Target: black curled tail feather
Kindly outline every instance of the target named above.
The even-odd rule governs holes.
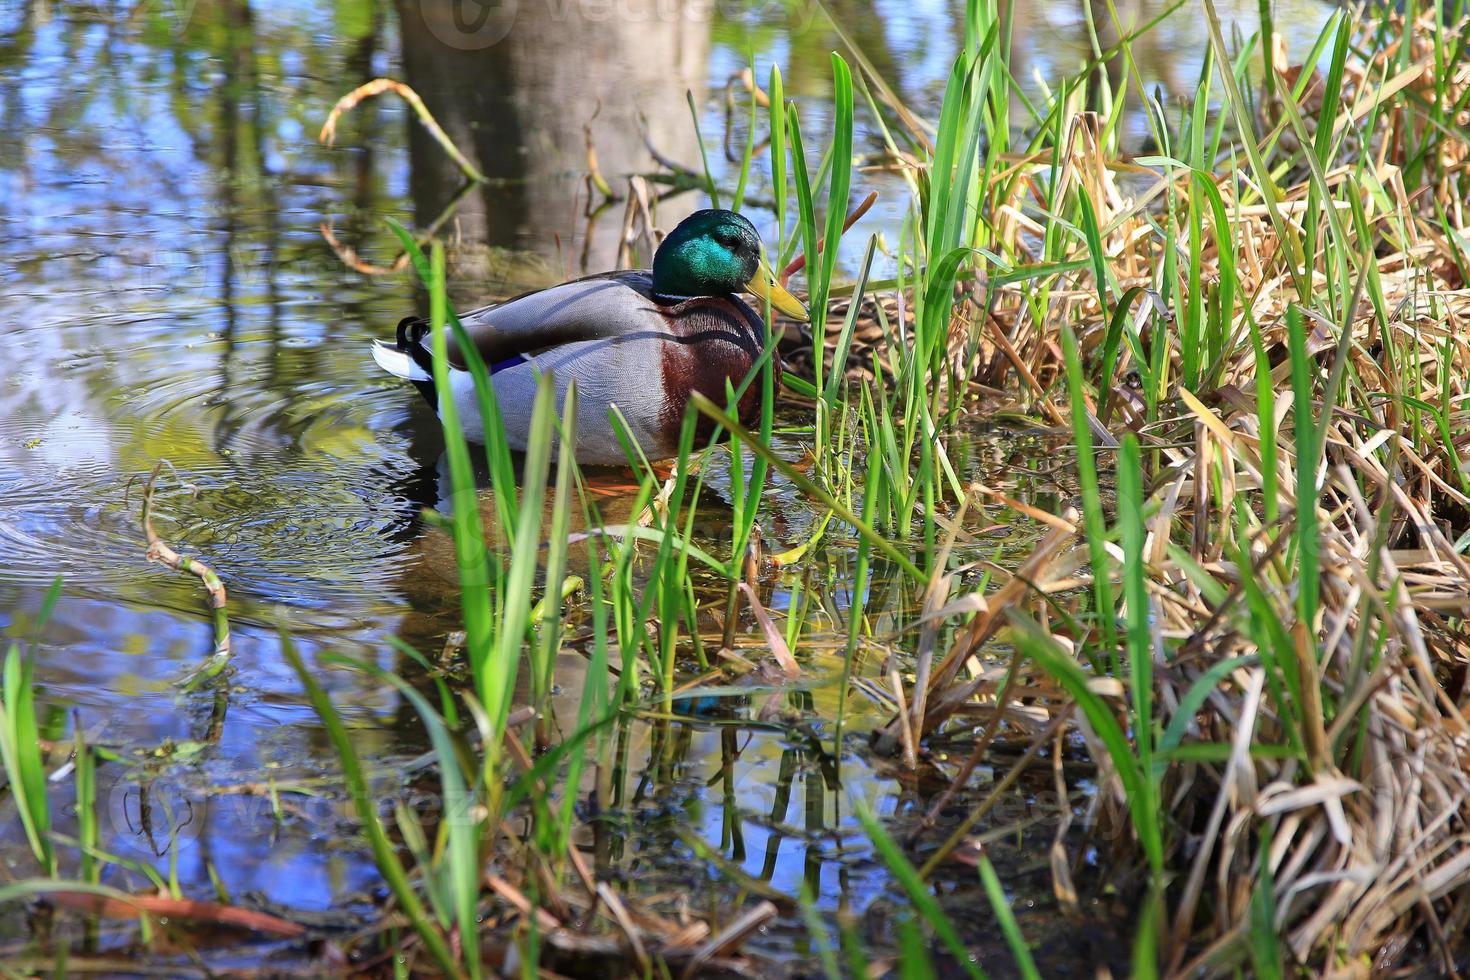
[[[416,363],[420,363],[419,354],[428,352],[422,343],[423,338],[428,335],[430,328],[429,322],[424,318],[412,316],[405,316],[397,325],[397,349],[410,355]]]
[[[411,379],[411,381],[429,403],[437,412],[438,406],[437,390],[433,378],[433,367],[432,356],[422,342],[423,337],[429,332],[430,324],[422,318],[407,315],[398,324],[396,334],[396,346],[399,351],[407,354],[414,363],[430,376],[426,379]]]
[[[423,324],[422,319],[414,316],[406,316],[398,322],[396,334],[396,347],[400,352],[410,352],[410,344],[416,342],[422,335],[421,329],[415,330]]]

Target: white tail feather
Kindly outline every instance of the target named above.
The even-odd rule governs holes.
[[[397,377],[410,380],[430,380],[431,376],[410,358],[408,354],[385,342],[374,340],[372,350],[373,356],[377,364],[388,373]]]

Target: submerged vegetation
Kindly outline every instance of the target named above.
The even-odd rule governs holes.
[[[1048,768],[1057,792],[1046,884],[1065,922],[1101,917],[1100,895],[1139,896],[1105,924],[1128,938],[1116,968],[1140,975],[1456,973],[1470,911],[1470,802],[1464,614],[1470,603],[1470,360],[1465,162],[1470,155],[1470,72],[1462,2],[1335,12],[1313,50],[1286,59],[1265,4],[1260,34],[1227,38],[1212,3],[1177,4],[1122,37],[1036,98],[1012,75],[1008,21],[998,0],[969,0],[959,50],[935,120],[899,103],[854,42],[834,58],[831,133],[814,134],[774,69],[762,87],[746,75],[750,120],[733,188],[688,172],[714,202],[742,209],[764,165],[775,216],[772,267],[801,275],[816,323],[809,337],[777,318],[763,358],[739,391],[693,406],[671,471],[626,448],[637,485],[627,517],[604,516],[593,478],[574,464],[574,413],[543,378],[526,455],[514,457],[492,423],[485,447],[467,443],[448,400],[442,415],[451,507],[434,519],[454,543],[465,631],[452,664],[404,646],[405,674],[341,657],[332,666],[372,674],[411,703],[432,749],[411,778],[433,787],[439,807],[382,806],[380,783],[313,664],[284,647],[341,763],[340,780],[388,893],[379,920],[319,954],[325,968],[401,974],[752,975],[763,966],[741,946],[779,916],[801,924],[804,973],[928,975],[942,958],[962,972],[1039,976],[1040,937],[1028,935],[977,827],[1031,767]],[[819,909],[819,878],[786,895],[684,839],[691,861],[734,884],[739,899],[713,909],[622,889],[589,862],[600,821],[621,819],[616,718],[636,713],[665,737],[713,691],[803,695],[834,686],[833,712],[760,716],[806,745],[835,789],[844,757],[871,752],[908,779],[941,783],[926,813],[899,819],[852,804],[901,901],[886,935],[873,937],[853,909]],[[157,896],[103,886],[94,810],[96,749],[41,738],[27,656],[13,644],[4,663],[0,753],[37,876],[0,887],[7,901],[42,895],[89,915],[203,918],[293,938],[298,924],[219,902],[189,902],[149,864]],[[955,427],[1000,409],[1075,446],[1076,500],[1050,514],[969,479],[949,453]],[[867,111],[884,138],[868,164],[901,174],[912,201],[898,241],[869,240],[854,279],[841,280],[836,252],[867,168],[855,167],[854,114]],[[1191,100],[1168,106],[1144,88],[1131,48],[1166,17],[1205,17],[1211,41]],[[461,329],[447,299],[444,244],[397,227],[404,255],[427,291],[437,362]],[[1034,551],[1012,567],[980,556],[987,509],[1003,503],[1037,524]],[[823,536],[852,541],[843,607],[823,605],[801,562]],[[769,487],[790,484],[821,514],[800,541],[778,539]],[[585,659],[588,681],[571,712],[553,711],[555,663],[566,647]],[[931,886],[937,872],[962,868],[989,902],[981,924]],[[46,783],[75,782],[78,839],[52,830]],[[645,182],[628,192],[627,242],[656,240]],[[485,419],[498,418],[487,370],[461,336]],[[763,393],[760,423],[742,428],[731,409],[751,384]],[[63,971],[76,933],[40,946],[32,961]],[[849,704],[859,697],[883,706],[885,721],[855,731]],[[1149,151],[1125,153],[1126,119],[1146,119]],[[706,477],[727,460],[726,502],[712,505]],[[698,530],[711,506],[728,512],[718,541]],[[1002,935],[1005,949],[977,956],[979,930]],[[799,459],[772,447],[778,429],[806,447]],[[837,610],[820,639],[806,616]],[[228,684],[219,660],[196,683]],[[976,770],[994,765],[996,785],[976,788]],[[494,503],[482,511],[476,485],[488,479]],[[800,406],[798,429],[776,403]]]

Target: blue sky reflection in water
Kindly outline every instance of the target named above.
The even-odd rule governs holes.
[[[326,798],[293,796],[279,825],[259,797],[203,791],[331,774],[334,758],[278,649],[278,630],[289,629],[308,660],[333,651],[396,667],[388,635],[435,651],[458,614],[448,547],[415,516],[438,501],[441,475],[433,421],[411,390],[375,373],[365,346],[421,301],[406,276],[354,271],[323,239],[322,224],[363,263],[389,264],[396,253],[383,218],[424,227],[455,198],[459,175],[397,100],[368,101],[340,123],[336,149],[315,140],[334,100],[379,75],[407,80],[492,182],[463,199],[447,223],[454,295],[465,304],[614,265],[621,208],[585,218],[583,125],[590,121],[602,168],[614,182],[653,167],[637,119],[664,156],[698,165],[684,92],[692,90],[719,174],[725,85],[755,51],[758,78],[779,62],[810,134],[826,130],[827,52],[840,44],[817,10],[793,2],[523,0],[490,44],[445,22],[448,3],[340,0],[333,6],[280,2],[0,2],[0,321],[7,325],[0,391],[0,633],[26,639],[51,578],[63,575],[66,591],[41,639],[37,669],[52,735],[67,732],[73,708],[92,739],[131,751],[173,741],[180,757],[169,765],[101,771],[110,850],[162,866],[176,847],[185,892],[209,894],[208,859],[232,891],[297,908],[326,909],[365,900],[376,879],[369,862],[332,833],[346,811]],[[602,857],[652,883],[687,879],[686,827],[754,875],[792,893],[803,876],[819,876],[824,903],[864,905],[879,878],[850,812],[853,793],[888,815],[916,800],[853,755],[835,789],[800,743],[774,731],[699,723],[676,726],[673,746],[632,725],[622,825],[614,823]],[[183,551],[207,557],[230,586],[238,672],[222,723],[209,700],[180,699],[171,684],[210,649],[197,583],[144,564],[135,479],[164,457],[176,467],[160,497],[160,531]],[[935,107],[952,53],[956,4],[837,0],[830,5],[903,97],[922,112]],[[346,670],[318,675],[355,724],[359,751],[392,762],[423,751],[419,725],[392,690]],[[1073,2],[1030,3],[1014,28],[1025,83],[1072,69],[1089,49],[1084,20]],[[1021,496],[1054,507],[1053,477],[1027,470],[1047,449],[1024,435],[978,433],[969,465]],[[1136,50],[1145,81],[1175,95],[1193,89],[1204,41],[1199,18],[1176,17]],[[905,204],[900,180],[880,174],[855,178],[884,196],[862,227],[896,236]],[[1281,0],[1277,17],[1297,54],[1320,27],[1325,6]],[[141,828],[140,784],[177,816],[176,835]],[[839,543],[811,561],[812,582],[841,581],[850,557]],[[664,226],[705,202],[687,193],[659,205]],[[563,697],[574,705],[581,659],[564,656]],[[793,539],[812,517],[779,482],[772,492],[789,496]],[[1255,2],[1220,4],[1250,32]],[[1018,556],[1030,545],[1002,534],[991,543]],[[734,707],[736,717],[755,717],[765,694]],[[835,688],[810,692],[818,717]],[[705,506],[718,517],[720,478]],[[771,215],[752,213],[769,236]]]

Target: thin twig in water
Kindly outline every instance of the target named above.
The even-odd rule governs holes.
[[[596,109],[583,128],[587,166],[587,180],[589,185],[588,204],[590,209],[592,196],[591,190],[595,188],[606,202],[615,201],[619,199],[601,172],[592,133],[592,124],[600,113],[601,103],[599,99]]]
[[[330,112],[319,134],[319,141],[332,146],[336,135],[336,123],[341,115],[349,111],[366,98],[372,97],[387,91],[393,91],[407,102],[430,135],[456,164],[469,180],[479,183],[486,183],[486,178],[461,152],[440,126],[416,92],[404,83],[389,78],[378,78],[364,84],[339,99]]]
[[[319,231],[343,264],[364,275],[384,275],[402,271],[409,264],[409,255],[406,251],[399,254],[392,263],[386,266],[376,265],[360,258],[356,250],[337,238],[331,222],[327,220],[319,223]],[[429,225],[415,236],[415,240],[421,247],[426,245],[455,213],[477,184],[473,181],[466,181]]]
[[[406,84],[392,79],[379,78],[363,84],[340,98],[330,111],[319,134],[319,142],[330,146],[335,143],[337,122],[342,115],[356,107],[363,100],[391,90],[408,103],[425,129],[440,146],[466,177],[467,182],[453,197],[418,240],[421,245],[435,234],[439,227],[454,213],[473,187],[490,182],[488,178],[468,160],[441,127],[416,92]],[[408,264],[408,253],[402,253],[388,266],[378,266],[362,260],[352,248],[337,240],[329,222],[322,222],[319,227],[323,237],[346,265],[363,274],[378,275],[401,271]]]
[[[153,525],[153,498],[156,482],[164,463],[160,460],[155,466],[143,488],[141,514],[141,520],[147,543],[146,557],[150,561],[157,561],[176,571],[192,574],[200,579],[208,593],[214,626],[215,646],[213,654],[181,683],[186,691],[196,689],[206,682],[218,676],[228,667],[231,657],[231,636],[226,605],[227,601],[226,590],[220,577],[204,562],[181,555],[159,537]]]

